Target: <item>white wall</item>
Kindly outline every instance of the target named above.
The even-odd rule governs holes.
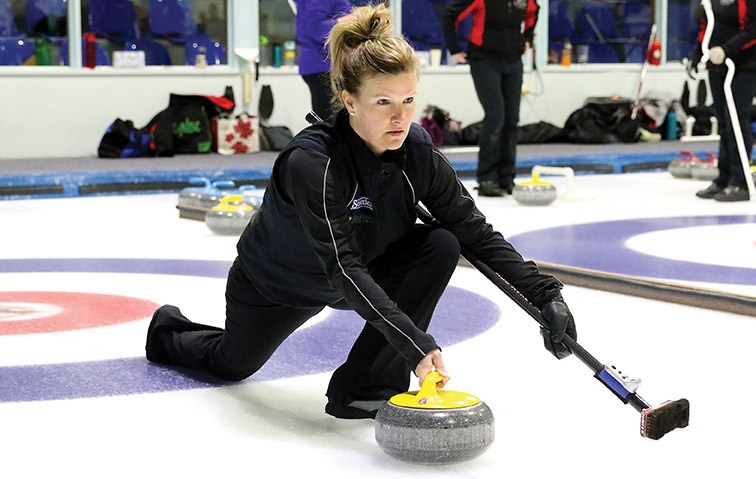
[[[169,93],[222,95],[226,85],[233,85],[240,112],[242,100],[242,82],[237,70],[229,67],[212,67],[198,71],[190,67],[173,67],[162,72],[127,71],[104,67],[93,70],[72,70],[64,67],[18,68],[0,69],[0,159],[49,158],[96,156],[97,147],[106,128],[116,118],[129,119],[141,127],[168,104]],[[524,86],[531,92],[522,98],[521,125],[544,120],[562,127],[570,113],[581,106],[587,97],[619,95],[634,98],[640,70],[640,65],[574,65],[570,67],[549,66],[543,69],[543,95],[537,96],[541,89],[536,72],[525,73]],[[419,87],[418,112],[428,104],[437,105],[449,111],[453,117],[467,124],[480,120],[483,115],[466,66],[427,68],[422,73]],[[256,88],[265,83],[272,85],[275,103],[271,124],[287,124],[295,131],[305,126],[304,116],[309,109],[309,92],[294,67],[277,69],[263,69]],[[686,77],[681,65],[649,67],[643,92],[660,91],[679,98]],[[256,112],[257,98],[253,98],[252,113]]]

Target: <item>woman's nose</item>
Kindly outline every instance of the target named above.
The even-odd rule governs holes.
[[[395,123],[401,123],[404,119],[406,113],[404,109],[400,107],[394,110],[392,117],[392,121]]]

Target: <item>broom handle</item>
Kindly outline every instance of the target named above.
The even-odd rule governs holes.
[[[463,246],[461,246],[461,255],[480,272],[490,280],[511,299],[534,319],[542,327],[549,329],[549,324],[542,316],[540,310],[534,305],[512,285]],[[574,339],[565,335],[563,342],[570,350],[574,354],[597,375],[606,367]],[[635,393],[630,393],[625,400],[639,412],[651,407],[648,403]],[[424,223],[436,226],[443,227],[436,219],[420,205],[416,205],[418,216]]]

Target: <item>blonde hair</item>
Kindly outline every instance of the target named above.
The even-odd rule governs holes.
[[[397,74],[411,72],[418,73],[418,61],[413,48],[403,37],[394,34],[389,9],[383,4],[354,7],[350,14],[340,18],[331,30],[326,41],[330,51],[331,65],[331,84],[333,103],[341,106],[341,92],[346,91],[355,96],[359,93],[364,79],[370,76],[380,74]]]

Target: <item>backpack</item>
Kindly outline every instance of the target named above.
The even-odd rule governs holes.
[[[186,154],[211,153],[214,149],[211,120],[221,114],[233,112],[235,106],[232,87],[228,86],[223,97],[199,95],[184,95],[171,93],[168,107],[154,116],[150,121],[147,126],[152,138],[150,147],[153,154],[157,156],[172,156],[176,154]]]
[[[271,86],[266,84],[262,86],[260,96],[258,111],[260,119],[260,149],[266,151],[282,151],[286,145],[293,137],[292,131],[286,125],[270,125],[268,122],[272,114],[275,104]]]
[[[137,129],[131,120],[124,120],[117,118],[114,122],[109,125],[98,146],[98,158],[131,158],[149,156],[151,139],[149,131],[145,128]]]

